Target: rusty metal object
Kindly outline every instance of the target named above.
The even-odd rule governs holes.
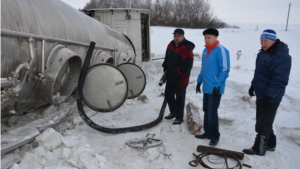
[[[233,151],[222,149],[211,147],[209,147],[200,145],[198,146],[197,147],[197,151],[203,153],[224,153],[231,154],[235,156],[240,160],[243,160],[244,156],[244,153]]]

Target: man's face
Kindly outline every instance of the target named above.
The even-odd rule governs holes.
[[[261,40],[261,45],[264,51],[265,51],[272,46],[272,45],[276,42],[268,39],[261,39],[260,42]]]
[[[174,41],[177,45],[178,44],[183,41],[184,37],[182,34],[175,33],[174,36]]]
[[[207,45],[212,44],[217,41],[217,36],[208,34],[205,34],[204,36],[205,40],[205,44]]]

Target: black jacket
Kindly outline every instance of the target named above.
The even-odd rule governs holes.
[[[162,65],[164,69],[164,71],[167,71],[167,79],[168,83],[172,83],[174,85],[181,87],[185,87],[188,85],[190,73],[193,66],[193,60],[194,56],[193,54],[193,50],[195,47],[194,43],[191,42],[185,39],[176,47],[174,41],[171,41],[168,46],[166,52],[165,59]]]

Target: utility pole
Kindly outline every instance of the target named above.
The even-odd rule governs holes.
[[[290,2],[289,7],[288,14],[286,27],[286,31],[287,31],[288,23],[290,10],[291,3]]]

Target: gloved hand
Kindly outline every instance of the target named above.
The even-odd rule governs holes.
[[[166,82],[167,78],[167,71],[165,71],[159,82],[159,86],[161,86]]]
[[[248,92],[251,97],[256,95],[254,93],[254,88],[252,84],[250,88],[249,88]]]
[[[266,95],[265,94],[262,100],[261,105],[266,109],[268,109],[270,105],[271,98]]]
[[[218,87],[214,87],[213,90],[212,96],[213,95],[215,97],[219,96],[220,92],[220,87],[216,88]]]
[[[201,93],[201,84],[203,84],[198,82],[196,88],[196,93]]]

